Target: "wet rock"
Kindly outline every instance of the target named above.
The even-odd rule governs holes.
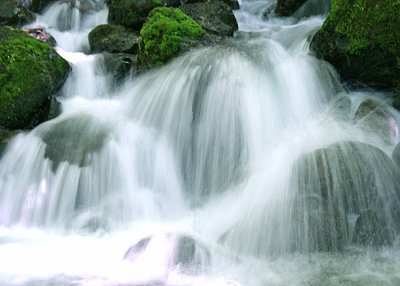
[[[21,1],[17,0],[0,0],[0,25],[8,25],[16,27],[20,27],[35,20],[36,16],[28,10],[23,6]]]
[[[126,30],[124,27],[115,25],[99,25],[89,33],[89,42],[91,50],[94,53],[102,52],[119,53],[123,53],[138,54],[138,47],[139,35],[133,32]]]
[[[307,0],[278,0],[275,8],[274,11],[275,12],[277,16],[290,16],[300,8]]]
[[[377,148],[367,144],[352,142],[343,142],[332,145],[301,156],[294,165],[294,187],[297,191],[294,199],[293,218],[295,222],[292,231],[295,250],[312,251],[323,251],[342,250],[346,245],[349,238],[348,216],[356,214],[364,217],[364,210],[370,210],[378,214],[379,225],[393,227],[398,219],[398,213],[391,211],[400,207],[399,195],[400,179],[399,172],[386,154]],[[377,243],[389,243],[393,241],[390,236],[384,236],[387,227],[381,227],[379,239],[374,236],[367,238],[356,238],[356,241],[373,241]],[[372,232],[359,230],[359,233],[372,236]],[[361,218],[357,229],[363,227],[363,218]]]
[[[39,13],[43,12],[46,7],[47,7],[52,3],[56,1],[57,0],[31,0],[31,3],[28,8],[32,11],[38,13]]]
[[[128,249],[123,258],[130,261],[133,263],[142,257],[147,255],[146,252],[153,253],[154,249],[162,249],[163,251],[159,252],[159,256],[155,257],[148,257],[153,259],[156,264],[159,261],[166,261],[166,268],[169,268],[179,266],[180,270],[186,273],[195,273],[197,272],[210,263],[210,252],[204,245],[193,238],[189,236],[170,233],[165,234],[160,234],[145,238],[140,241]]]
[[[368,86],[378,89],[391,90],[400,83],[400,65],[399,61],[400,47],[400,3],[392,0],[368,0],[361,3],[348,0],[340,1],[340,6],[337,1],[332,2],[332,9],[323,26],[314,36],[310,47],[316,56],[329,62],[337,69],[343,80],[350,81],[353,87]]]
[[[366,210],[362,211],[357,219],[355,226],[353,238],[353,242],[365,245],[377,246],[384,245],[388,245],[392,244],[395,238],[395,232],[393,226],[389,225],[386,220],[383,213],[372,210]]]
[[[385,110],[385,105],[373,99],[367,99],[360,104],[355,114],[354,119],[357,122],[365,129],[370,132],[377,134],[388,144],[392,144],[396,142],[399,135],[399,128],[394,118],[390,114],[389,112]]]
[[[82,167],[86,166],[90,164],[95,153],[99,152],[104,145],[108,137],[109,130],[107,126],[99,125],[96,119],[90,115],[82,114],[80,115],[76,115],[62,119],[54,123],[48,124],[36,130],[39,137],[41,137],[46,146],[44,156],[52,161],[52,170],[56,171],[60,163],[67,162],[72,165],[76,165]]]
[[[121,25],[127,28],[139,31],[144,23],[149,12],[155,8],[164,6],[173,7],[177,7],[180,5],[180,1],[174,0],[118,0],[111,2],[109,8],[108,23],[111,24]]]
[[[65,82],[70,70],[68,62],[61,58],[54,49],[30,36],[24,32],[19,30],[15,30],[9,27],[0,27],[0,126],[10,129],[29,129],[48,119],[52,98]]]
[[[38,40],[47,44],[52,47],[55,47],[57,43],[56,42],[55,38],[48,33],[46,32],[44,28],[28,28],[30,29],[26,29],[22,30],[24,31]]]
[[[189,4],[185,4],[180,7],[183,12],[190,17],[195,21],[205,30],[210,33],[220,36],[233,36],[233,33],[238,30],[238,25],[235,17],[230,6],[225,3],[221,1],[216,1],[214,2],[208,2]]]
[[[135,75],[138,71],[138,63],[136,55],[124,54],[103,54],[103,60],[102,64],[103,64],[105,69],[113,78],[116,84],[120,83],[126,79],[130,75]]]

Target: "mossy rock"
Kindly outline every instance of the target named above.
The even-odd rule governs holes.
[[[128,76],[132,74],[136,74],[139,72],[138,67],[137,57],[135,55],[127,54],[119,53],[121,54],[104,54],[100,62],[103,66],[106,71],[111,75],[114,81],[117,85],[124,81]]]
[[[180,6],[181,10],[199,24],[202,28],[208,32],[216,35],[225,37],[228,36],[232,36],[234,32],[238,30],[238,25],[236,19],[234,15],[231,7],[225,3],[221,1],[215,1],[213,2],[204,2],[191,4],[187,4]]]
[[[205,33],[205,31],[194,21],[190,17],[186,15],[178,8],[172,8],[160,7],[154,9],[151,11],[145,24],[140,32],[141,37],[142,37],[139,43],[139,60],[142,65],[149,66],[156,66],[161,65],[166,62],[181,51],[184,46],[195,46]]]
[[[324,59],[336,67],[344,80],[351,82],[353,86],[366,85],[375,88],[390,90],[400,83],[400,0],[362,0],[358,1],[346,0],[332,0],[332,9],[322,27],[313,38],[311,45],[311,49],[319,58]]]
[[[50,4],[56,1],[57,0],[31,0],[30,4],[28,8],[29,9],[34,12],[39,13],[43,12],[46,7]]]
[[[20,0],[0,0],[0,25],[5,25],[16,26],[20,27],[25,24],[35,21],[36,16],[28,10],[23,6]]]
[[[58,55],[54,49],[30,36],[24,32],[5,26],[0,26],[0,126],[10,129],[27,128],[31,128],[48,118],[50,109],[52,96],[58,91],[65,81],[70,70],[68,62]]]
[[[133,32],[126,30],[124,27],[115,25],[99,25],[89,33],[89,41],[90,47],[92,52],[96,53],[100,52],[119,53],[125,53],[138,54],[138,45],[139,35]]]
[[[108,22],[110,24],[122,25],[127,28],[139,31],[142,27],[145,21],[147,16],[151,10],[157,7],[166,6],[173,7],[177,7],[181,4],[179,0],[116,0],[111,2],[109,7]]]

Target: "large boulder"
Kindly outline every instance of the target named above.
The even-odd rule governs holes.
[[[340,250],[344,248],[350,240],[356,243],[379,245],[392,243],[395,238],[395,232],[398,228],[400,202],[399,201],[400,179],[399,172],[392,161],[384,152],[368,144],[352,142],[342,142],[302,155],[294,165],[294,187],[296,191],[293,208],[293,224],[292,233],[295,250],[312,251],[325,251]]]
[[[188,46],[197,46],[205,32],[198,24],[185,14],[178,8],[173,8],[159,7],[151,11],[144,26],[140,31],[141,39],[139,43],[139,60],[141,65],[148,66],[154,66],[161,65],[176,55]]]
[[[290,16],[300,8],[307,0],[278,0],[274,11],[275,12],[277,16]]]
[[[354,85],[365,85],[382,89],[391,89],[400,84],[400,2],[391,0],[368,0],[362,1],[340,0],[332,0],[332,9],[322,27],[316,34],[311,43],[311,50],[320,58],[329,62],[337,69],[344,80],[350,82]]]
[[[53,95],[58,91],[65,81],[70,70],[68,62],[61,58],[54,49],[30,36],[24,32],[5,26],[0,26],[0,126],[10,129],[31,128],[48,118]]]
[[[177,7],[181,4],[179,0],[115,0],[110,3],[109,10],[108,19],[108,23],[113,24],[125,26],[127,28],[139,31],[142,27],[145,21],[147,16],[151,10],[157,7],[165,6],[172,7]]]
[[[17,26],[19,27],[23,25],[35,21],[35,15],[25,8],[22,4],[20,0],[0,0],[0,25],[4,25]]]
[[[234,32],[238,30],[238,25],[236,19],[234,15],[231,7],[225,3],[221,1],[216,1],[212,2],[203,2],[191,4],[186,4],[181,6],[180,9],[191,18],[197,22],[203,29],[210,33],[220,36],[232,36]]]
[[[121,26],[113,25],[99,25],[89,33],[89,42],[91,50],[94,53],[102,52],[117,53],[125,53],[138,54],[138,45],[139,35],[128,30]]]
[[[32,11],[38,13],[39,13],[43,12],[44,8],[45,8],[50,4],[56,1],[57,0],[31,0],[30,5],[27,7]]]

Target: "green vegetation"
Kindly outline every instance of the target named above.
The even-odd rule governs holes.
[[[349,42],[347,49],[348,53],[357,54],[362,50],[371,46],[377,46],[395,55],[400,55],[400,0],[332,0],[332,9],[328,16],[323,28],[332,25],[335,27],[335,32],[348,38]]]
[[[180,50],[179,45],[183,43],[191,45],[191,40],[198,40],[205,32],[199,25],[179,9],[175,8],[157,7],[150,12],[146,22],[140,32],[142,38],[139,43],[139,59],[142,64],[148,64],[152,66],[160,65],[164,63]]]
[[[0,125],[9,128],[22,128],[31,121],[38,109],[40,109],[50,97],[60,86],[64,80],[69,70],[69,64],[56,53],[52,48],[21,31],[4,26],[0,28]]]

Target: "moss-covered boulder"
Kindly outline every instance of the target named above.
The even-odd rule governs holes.
[[[151,11],[144,26],[140,31],[141,39],[139,43],[139,60],[142,65],[147,66],[155,66],[160,65],[166,62],[181,51],[185,47],[196,46],[205,33],[205,31],[194,21],[190,17],[186,15],[178,8],[173,8],[159,7]]]
[[[117,53],[127,53],[138,54],[138,45],[139,35],[124,28],[124,27],[116,25],[99,25],[89,33],[89,42],[91,50],[94,53],[102,52]]]
[[[231,7],[225,3],[221,1],[216,1],[212,2],[205,2],[190,4],[181,5],[180,9],[191,18],[197,22],[203,29],[210,33],[220,36],[232,36],[234,32],[238,30],[238,25],[236,19],[234,15]]]
[[[70,67],[67,61],[60,57],[54,49],[30,36],[24,32],[5,26],[0,26],[0,126],[10,129],[29,128],[33,127],[48,118],[50,109],[52,96],[56,93],[66,80]]]
[[[20,0],[0,0],[0,25],[4,25],[17,26],[19,27],[23,25],[35,21],[35,15],[25,8]]]
[[[327,61],[337,68],[343,79],[357,85],[361,84],[382,89],[391,89],[400,84],[400,0],[332,0],[332,9],[322,27],[313,38],[311,45],[311,49],[318,57]]]
[[[290,16],[304,4],[307,0],[278,0],[274,11],[278,16]]]
[[[143,25],[149,12],[153,9],[157,7],[166,6],[173,7],[177,7],[181,4],[179,0],[116,0],[111,2],[109,8],[108,23],[113,24],[125,26],[125,27],[139,31]]]

